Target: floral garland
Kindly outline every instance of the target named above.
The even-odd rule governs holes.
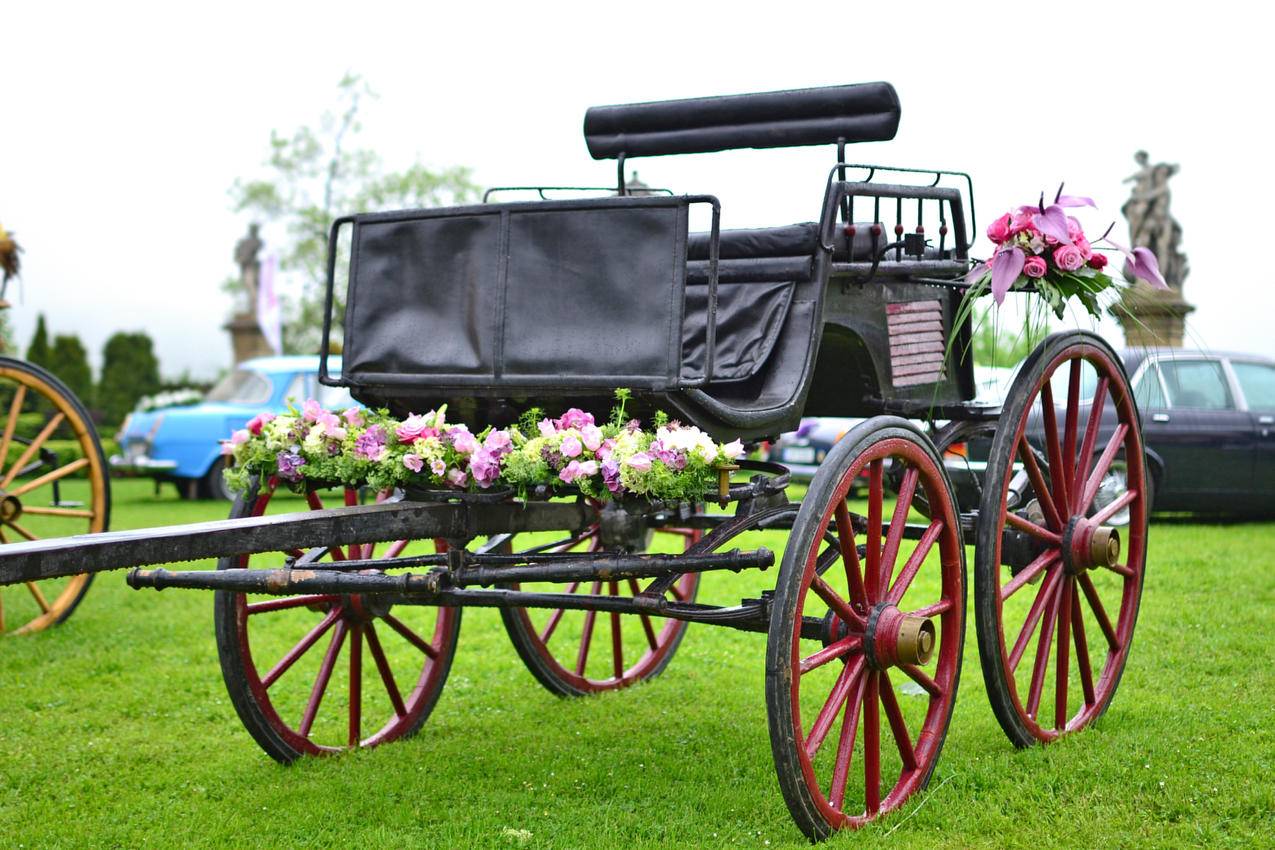
[[[995,220],[987,229],[987,236],[996,246],[992,258],[974,266],[965,278],[971,288],[967,297],[976,297],[989,291],[998,305],[1009,290],[1033,288],[1062,319],[1067,301],[1075,297],[1096,318],[1100,313],[1097,295],[1115,284],[1105,270],[1109,259],[1094,248],[1104,242],[1126,256],[1125,275],[1132,279],[1141,279],[1160,289],[1167,288],[1153,253],[1143,246],[1129,250],[1109,239],[1110,229],[1091,244],[1078,220],[1066,213],[1067,208],[1096,207],[1091,198],[1063,195],[1061,186],[1053,203],[1046,206],[1043,194],[1038,204],[1021,206]]]
[[[716,486],[719,469],[728,468],[745,452],[740,439],[722,445],[697,428],[656,416],[654,431],[643,430],[637,420],[626,420],[623,409],[628,393],[621,390],[610,421],[599,425],[592,414],[573,408],[556,419],[543,418],[533,409],[517,425],[502,429],[489,427],[475,434],[466,425],[446,421],[446,407],[398,420],[385,411],[352,407],[340,413],[325,410],[313,399],[280,415],[261,413],[221,444],[223,453],[234,460],[224,475],[231,489],[243,492],[253,476],[274,477],[296,489],[303,489],[307,481],[329,485],[368,486],[378,490],[408,486],[470,493],[509,488],[523,495],[537,486],[555,490],[571,487],[600,501],[632,494],[654,500],[700,500]]]

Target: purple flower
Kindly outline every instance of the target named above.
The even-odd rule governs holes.
[[[676,470],[680,470],[684,468],[686,463],[686,458],[685,454],[670,446],[667,446],[662,440],[657,440],[651,444],[651,452],[655,458],[667,466]]]
[[[499,459],[496,455],[484,448],[476,451],[470,459],[470,470],[476,483],[483,488],[490,487],[500,475]]]
[[[620,468],[619,463],[614,460],[606,460],[601,465],[601,470],[605,486],[613,493],[619,493],[624,489],[620,477]]]
[[[374,424],[365,430],[355,441],[354,454],[358,458],[376,462],[381,460],[385,452],[386,432],[380,424]]]
[[[301,479],[300,470],[306,463],[295,448],[288,451],[279,453],[277,457],[277,467],[280,478],[295,483]]]
[[[497,458],[502,457],[512,451],[513,447],[511,438],[507,430],[493,430],[484,440],[483,447]]]
[[[395,434],[399,442],[406,444],[414,442],[418,438],[437,435],[437,431],[431,425],[432,417],[411,414],[395,428]]]
[[[990,290],[996,303],[1001,304],[1010,287],[1022,272],[1026,259],[1026,254],[1016,246],[1003,251],[999,251],[986,263],[977,263],[965,277],[966,284],[974,285],[990,270],[992,277]]]
[[[583,449],[583,445],[579,439],[572,435],[565,435],[561,441],[560,446],[560,452],[564,457],[573,458],[578,457],[581,453]]]
[[[652,463],[652,458],[650,454],[644,452],[640,452],[631,456],[624,461],[625,465],[637,471],[641,472],[650,471]]]
[[[593,415],[576,408],[571,408],[558,419],[556,423],[559,430],[564,430],[570,428],[581,429],[585,427],[594,425],[595,421]]]
[[[408,453],[403,456],[402,461],[404,466],[413,472],[418,473],[422,471],[424,464],[421,457],[413,453]]]

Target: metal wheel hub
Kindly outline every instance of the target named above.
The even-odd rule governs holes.
[[[382,594],[352,594],[344,599],[343,605],[344,609],[343,615],[345,619],[361,623],[365,623],[383,617],[390,612],[392,605]]]
[[[17,520],[22,514],[23,509],[21,501],[16,497],[0,490],[0,522],[8,523]]]
[[[1072,517],[1062,535],[1061,553],[1064,569],[1070,574],[1078,574],[1093,567],[1110,567],[1118,563],[1121,550],[1121,542],[1118,529],[1095,523],[1084,517]]]
[[[903,664],[921,666],[927,664],[932,657],[937,639],[937,632],[932,619],[906,615],[895,606],[887,603],[880,603],[870,612],[863,642],[864,651],[867,662],[873,669],[880,670]]]

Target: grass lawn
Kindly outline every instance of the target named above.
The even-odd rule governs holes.
[[[262,753],[239,722],[222,683],[213,635],[212,595],[193,591],[130,591],[117,573],[101,575],[69,623],[41,634],[0,643],[0,847],[106,846],[409,847],[806,846],[782,802],[772,764],[764,699],[764,636],[694,625],[664,675],[649,684],[595,698],[564,700],[550,695],[521,667],[494,609],[467,609],[455,664],[437,708],[416,738],[392,746],[281,767]],[[1275,643],[1275,524],[1198,525],[1153,523],[1146,587],[1132,654],[1113,706],[1095,728],[1046,748],[1017,751],[1006,741],[984,697],[970,612],[961,690],[947,742],[928,790],[868,829],[836,836],[825,846],[1092,847],[1270,846],[1275,832],[1275,680],[1270,661]],[[223,517],[226,505],[154,496],[145,482],[115,482],[112,527],[122,529]],[[734,601],[774,585],[774,572],[710,575],[701,592],[708,601]]]

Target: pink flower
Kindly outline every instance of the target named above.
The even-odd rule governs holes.
[[[1073,217],[1069,216],[1066,219],[1066,223],[1068,234],[1073,241],[1079,240],[1084,238],[1084,233],[1079,221]]]
[[[1108,263],[1108,258],[1103,254],[1095,252],[1088,258],[1088,266],[1097,270],[1102,270]]]
[[[440,459],[435,459],[431,461],[430,467],[433,474],[438,477],[443,477],[447,469],[446,463]]]
[[[547,419],[543,419],[538,424],[538,429],[541,436],[546,438],[554,436],[557,431],[553,421]]]
[[[423,468],[423,459],[419,456],[413,453],[408,453],[403,456],[403,462],[404,466],[413,472],[420,473]]]
[[[558,429],[563,429],[574,428],[579,429],[596,424],[595,423],[594,417],[589,413],[583,411],[577,408],[571,408],[556,422]]]
[[[585,448],[591,452],[597,452],[601,445],[603,440],[603,436],[601,431],[596,425],[590,425],[580,428],[581,438]]]
[[[446,478],[450,483],[459,488],[465,487],[468,482],[468,475],[462,470],[458,468],[453,468],[447,472]]]
[[[485,449],[479,449],[473,455],[470,462],[470,469],[476,483],[483,488],[489,487],[498,477],[500,473],[500,467],[498,457]]]
[[[376,462],[382,460],[386,452],[385,445],[386,435],[381,425],[373,425],[360,434],[355,442],[354,453],[355,457]]]
[[[449,429],[447,435],[456,451],[462,454],[469,455],[474,453],[479,448],[479,444],[476,438],[468,430],[466,426],[457,426]]]
[[[631,456],[624,461],[625,465],[637,471],[641,472],[650,471],[652,463],[652,457],[644,451]]]
[[[484,440],[483,447],[497,457],[501,457],[513,450],[512,441],[508,431],[502,430],[493,430]]]
[[[1011,215],[1010,228],[1010,235],[1016,235],[1023,232],[1031,234],[1035,234],[1039,232],[1032,222],[1032,214],[1036,209],[1032,207],[1020,207],[1018,211]]]
[[[1066,271],[1075,271],[1083,267],[1085,261],[1079,250],[1073,245],[1060,245],[1053,251],[1053,258],[1056,265],[1060,268]]]
[[[326,436],[336,440],[344,439],[346,435],[346,431],[341,425],[341,418],[334,414],[326,411],[321,411],[316,418],[316,425],[320,432]]]
[[[583,449],[581,441],[573,435],[569,434],[563,437],[560,446],[560,451],[563,456],[570,458],[578,457],[581,453]]]
[[[1031,256],[1026,259],[1022,271],[1023,274],[1030,278],[1040,278],[1044,276],[1047,270],[1047,264],[1044,258],[1039,256]]]
[[[1000,218],[994,221],[987,229],[987,236],[993,242],[999,244],[1007,240],[1011,234],[1010,224],[1011,218],[1010,214],[1006,213]]]
[[[586,478],[598,473],[598,466],[596,461],[589,461],[581,462],[573,460],[559,473],[560,479],[566,483],[571,483],[580,478]]]
[[[230,442],[233,446],[237,446],[241,445],[249,440],[251,435],[247,429],[240,429],[233,432]]]
[[[615,439],[608,438],[602,442],[596,451],[597,456],[604,461],[609,459],[614,451]]]
[[[436,436],[437,432],[430,424],[432,417],[411,414],[395,428],[395,434],[400,443],[410,443],[421,437],[430,436]]]
[[[263,412],[252,418],[247,424],[246,428],[252,435],[257,436],[261,434],[263,426],[271,421],[275,418],[275,414]]]
[[[1079,251],[1083,260],[1088,261],[1093,255],[1092,247],[1082,234],[1074,239],[1075,245]]]
[[[347,424],[352,427],[362,427],[364,423],[362,412],[359,408],[352,407],[346,409],[342,415]]]
[[[744,447],[740,439],[736,439],[730,443],[722,445],[722,451],[726,458],[733,460],[741,456],[744,452]]]

